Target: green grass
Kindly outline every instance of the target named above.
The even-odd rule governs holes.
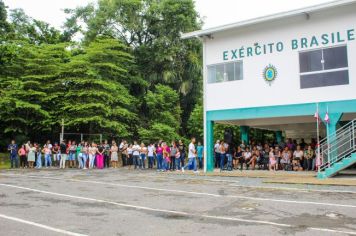
[[[0,169],[9,169],[10,167],[10,163],[9,154],[7,153],[0,153]]]

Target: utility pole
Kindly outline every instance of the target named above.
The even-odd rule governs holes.
[[[60,137],[60,142],[62,142],[64,137],[64,118],[62,118],[62,123],[61,127],[62,125]]]

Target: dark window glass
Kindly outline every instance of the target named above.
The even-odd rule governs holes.
[[[341,85],[349,84],[349,77],[348,70],[342,70],[344,71],[329,72],[325,73],[321,73],[305,75],[301,75],[301,89],[311,88],[322,87],[330,86]]]
[[[320,50],[312,50],[314,51],[302,52],[299,55],[300,69],[300,73],[316,71],[318,71],[323,70],[321,60],[322,62],[322,51]]]
[[[235,65],[235,80],[242,80],[243,78],[243,69],[242,62],[236,62]]]
[[[347,51],[347,47],[345,46],[341,46],[343,47],[338,47],[328,48],[323,50],[324,66],[324,70],[333,69],[348,67]]]
[[[226,78],[225,81],[233,81],[235,80],[234,75],[234,63],[228,63],[226,64],[225,65],[225,74]]]

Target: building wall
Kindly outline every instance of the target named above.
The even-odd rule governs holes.
[[[307,20],[307,15],[290,18],[248,27],[242,29],[213,34],[213,39],[205,41],[205,64],[208,65],[239,60],[243,60],[243,80],[209,84],[205,85],[205,93],[206,111],[269,106],[331,101],[350,100],[356,99],[356,40],[352,40],[356,37],[356,4],[345,7],[311,14]],[[349,84],[327,87],[300,89],[299,58],[299,51],[334,46],[336,45],[347,45],[349,73]],[[283,42],[283,50],[277,51],[276,46],[272,47],[274,52],[260,55],[247,56],[247,47],[255,48],[256,43],[261,46],[270,44],[269,43]],[[263,77],[264,68],[270,64],[274,65],[278,72],[277,78],[270,84],[265,81]],[[331,32],[337,38],[338,32],[341,39],[345,39],[345,42],[330,42],[322,46],[321,34],[328,34],[331,40]],[[308,48],[299,48],[303,37],[307,38],[309,42]],[[297,50],[292,50],[292,42],[295,38],[300,43]],[[312,35],[316,36],[320,45],[310,45]],[[239,51],[242,46],[244,51],[244,57],[240,58]],[[237,58],[233,58],[231,50],[236,50]],[[346,39],[349,30],[351,40]]]

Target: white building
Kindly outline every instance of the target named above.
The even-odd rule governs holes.
[[[206,170],[211,171],[213,167],[213,129],[214,123],[227,123],[241,126],[242,140],[248,142],[248,128],[252,127],[273,130],[277,131],[279,140],[282,131],[294,135],[307,135],[316,137],[316,122],[314,116],[318,105],[320,117],[324,117],[328,109],[330,120],[327,130],[323,124],[321,130],[330,134],[334,133],[340,121],[349,121],[356,118],[356,0],[341,0],[306,8],[259,18],[199,31],[184,34],[182,38],[200,37],[203,43],[204,95]]]

